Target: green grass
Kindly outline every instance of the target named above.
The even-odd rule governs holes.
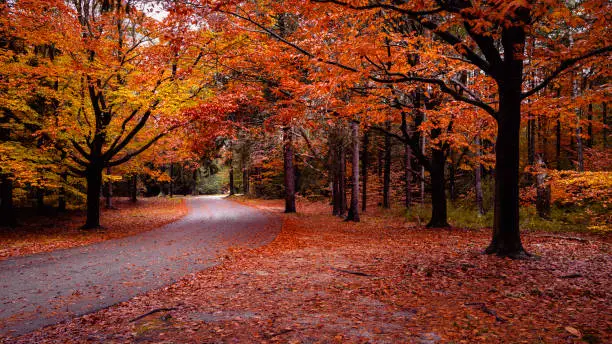
[[[612,227],[600,218],[608,213],[605,208],[593,207],[569,207],[561,208],[556,206],[552,206],[550,219],[544,219],[538,216],[534,206],[521,207],[520,212],[520,226],[521,230],[538,231],[561,232],[581,232],[604,233],[612,231]],[[475,207],[458,203],[453,204],[448,202],[448,222],[455,227],[471,229],[476,229],[491,228],[493,224],[493,211],[489,210],[485,215],[480,215]],[[430,218],[431,207],[428,205],[414,205],[411,209],[406,211],[405,215],[408,221],[423,225],[427,223]]]

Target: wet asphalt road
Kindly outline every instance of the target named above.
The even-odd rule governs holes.
[[[190,213],[178,221],[160,228],[133,236],[86,246],[16,258],[0,261],[0,336],[23,334],[47,325],[54,324],[72,317],[92,312],[129,299],[137,295],[172,283],[183,276],[218,264],[217,257],[230,247],[254,247],[266,244],[273,240],[280,230],[281,224],[279,219],[262,211],[227,200],[220,196],[204,196],[187,199]]]

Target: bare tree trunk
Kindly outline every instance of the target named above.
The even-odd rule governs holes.
[[[132,203],[136,203],[137,202],[138,186],[138,178],[137,174],[135,174],[131,176],[131,187],[130,194],[131,192],[130,198]]]
[[[560,119],[557,119],[556,132],[556,156],[557,170],[561,170],[562,165],[561,164],[561,123]]]
[[[404,177],[405,181],[405,205],[406,209],[410,209],[412,200],[411,195],[411,184],[412,178],[411,169],[412,169],[411,165],[411,161],[412,153],[410,145],[406,142],[404,145],[404,165],[405,173]]]
[[[362,168],[362,212],[365,212],[367,207],[367,187],[368,175],[369,153],[369,131],[364,132],[363,145]]]
[[[483,205],[483,201],[482,180],[481,182],[482,176],[482,166],[480,163],[474,168],[475,178],[475,192],[476,204],[478,211],[479,215],[485,215],[485,210]],[[478,135],[475,139],[475,141],[477,148],[476,154],[479,159],[481,154],[480,142],[480,138]]]
[[[390,208],[390,184],[391,162],[391,136],[385,132],[384,160],[384,164],[383,187],[383,208],[387,209]],[[388,120],[386,123],[386,131],[390,132],[391,128],[391,124]]]
[[[169,166],[170,172],[170,179],[169,192],[169,196],[171,199],[174,195],[175,178],[174,171],[174,164],[172,163],[171,162]]]
[[[604,126],[603,129],[602,133],[603,137],[603,144],[604,148],[608,148],[608,142],[607,137],[608,133],[607,128],[607,103],[605,100],[602,104],[602,122]]]
[[[348,206],[346,194],[346,151],[343,140],[340,146],[339,157],[340,155],[339,162],[339,170],[340,174],[339,183],[340,198],[339,199],[341,203],[340,207],[342,216],[347,210],[347,206]]]
[[[359,137],[358,128],[359,124],[355,121],[351,121],[351,126],[352,148],[352,179],[351,202],[350,207],[348,212],[347,221],[360,222],[359,213]]]
[[[248,167],[244,167],[242,173],[243,171],[242,181],[243,179],[243,193],[246,195],[250,194],[249,193],[249,172]]]
[[[112,204],[113,188],[111,179],[110,178],[111,172],[111,168],[107,167],[106,173],[109,178],[106,184],[107,191],[106,189],[105,207],[108,209],[112,209],[113,205]]]
[[[288,126],[283,128],[284,154],[284,173],[285,195],[285,213],[296,213],[295,196],[295,174],[293,162],[294,157],[292,137],[292,128]]]
[[[0,225],[11,226],[16,226],[16,218],[13,205],[13,181],[6,175],[2,174],[0,177]]]

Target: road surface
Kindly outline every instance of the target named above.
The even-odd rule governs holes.
[[[23,334],[47,325],[53,324],[127,300],[137,295],[172,283],[183,276],[218,264],[217,257],[230,247],[254,247],[266,244],[273,240],[280,230],[281,224],[279,219],[262,211],[235,203],[218,196],[204,196],[188,199],[189,213],[181,220],[157,229],[133,236],[86,246],[21,257],[0,261],[0,336]]]

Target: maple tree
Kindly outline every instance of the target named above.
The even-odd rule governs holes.
[[[287,1],[280,4],[270,4],[271,8],[288,12],[293,11],[303,17],[302,21],[319,30],[325,36],[338,38],[321,41],[298,37],[290,40],[269,29],[243,6],[227,12],[252,24],[268,35],[293,48],[310,59],[312,63],[323,66],[334,66],[344,74],[357,74],[365,63],[366,77],[377,82],[390,84],[417,83],[430,85],[458,100],[479,108],[493,117],[498,127],[495,147],[496,157],[496,189],[493,239],[486,252],[516,257],[525,255],[520,238],[518,215],[519,203],[519,139],[522,103],[542,90],[566,71],[599,56],[606,56],[612,48],[605,37],[609,36],[604,14],[610,5],[599,1],[572,3],[556,1],[535,2],[519,1],[506,2],[430,1],[419,2],[355,1],[314,1],[308,4]],[[388,63],[381,59],[382,36],[389,37],[395,48],[414,54],[412,48],[424,60],[412,66],[402,53]],[[484,76],[484,81],[468,88],[458,76],[464,68],[475,69]],[[412,25],[429,34],[412,35],[404,29]],[[400,30],[380,30],[386,21]],[[355,10],[355,18],[347,17],[342,8]],[[538,77],[528,82],[533,70],[539,71]],[[526,54],[526,46],[530,49],[530,60]]]

